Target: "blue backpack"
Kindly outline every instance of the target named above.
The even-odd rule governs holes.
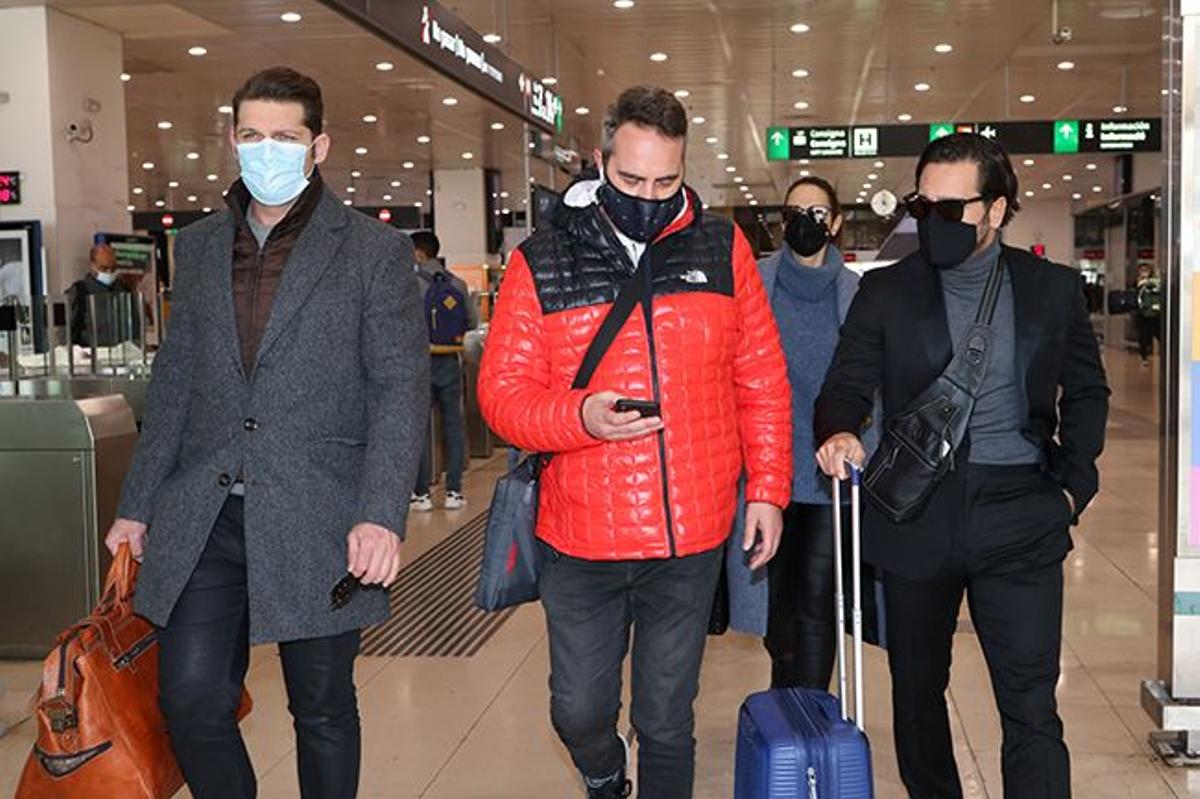
[[[444,271],[433,272],[425,299],[426,318],[431,344],[437,346],[462,346],[468,327],[467,320],[467,298]]]

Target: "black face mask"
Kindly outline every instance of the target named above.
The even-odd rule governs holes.
[[[964,222],[947,220],[938,213],[934,212],[917,221],[920,251],[925,260],[931,265],[938,268],[950,268],[959,265],[968,259],[977,247],[979,239],[977,227]]]
[[[786,226],[784,236],[787,245],[795,252],[802,257],[809,257],[819,252],[832,238],[826,223],[815,220],[810,213],[797,213],[791,217]]]
[[[637,242],[647,243],[652,241],[675,220],[684,206],[685,198],[682,187],[671,197],[661,200],[647,200],[624,193],[606,181],[600,187],[598,196],[602,205],[612,222],[623,234]]]

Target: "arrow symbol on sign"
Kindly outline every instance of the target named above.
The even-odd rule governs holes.
[[[771,136],[771,140],[772,144],[776,146],[780,146],[784,141],[784,137],[782,133],[777,129]]]
[[[1060,133],[1063,138],[1074,138],[1075,130],[1071,125],[1065,124],[1059,128]]]

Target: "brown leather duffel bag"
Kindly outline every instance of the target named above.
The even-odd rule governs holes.
[[[100,603],[90,616],[60,634],[57,648],[45,659],[42,684],[35,698],[39,733],[18,785],[17,799],[167,799],[184,787],[158,704],[157,629],[132,611],[132,598],[138,565],[127,546],[121,546],[110,569]],[[251,709],[250,697],[244,692],[238,716],[242,719]]]

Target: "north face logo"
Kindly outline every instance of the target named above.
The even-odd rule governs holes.
[[[708,284],[708,277],[701,269],[693,269],[684,274],[683,278],[685,282],[695,285],[704,284]]]

